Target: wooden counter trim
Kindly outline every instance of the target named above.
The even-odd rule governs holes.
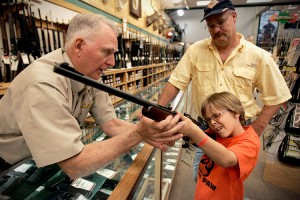
[[[132,192],[136,186],[143,176],[144,172],[147,169],[148,163],[152,160],[150,159],[154,153],[155,148],[149,144],[145,144],[141,151],[138,154],[134,161],[124,175],[121,180],[113,191],[108,199],[109,200],[122,200],[129,199],[131,198]]]

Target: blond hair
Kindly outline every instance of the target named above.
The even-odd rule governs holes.
[[[207,111],[218,110],[227,110],[235,114],[240,114],[239,119],[242,125],[245,125],[246,122],[245,117],[245,112],[243,107],[239,99],[233,94],[229,92],[222,92],[218,93],[215,93],[206,98],[202,104],[201,109],[202,116],[206,116]]]

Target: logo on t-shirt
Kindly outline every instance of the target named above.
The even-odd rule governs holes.
[[[214,166],[214,162],[209,158],[205,155],[206,156],[203,156],[200,162],[198,174],[199,172],[200,174],[199,173],[200,177],[205,176],[203,177],[209,176],[209,175],[211,172]]]
[[[200,161],[198,173],[199,179],[200,177],[199,181],[203,181],[201,182],[205,184],[205,185],[215,191],[216,187],[207,177],[209,176],[213,169],[215,164],[214,161],[213,161],[205,155],[204,155]]]

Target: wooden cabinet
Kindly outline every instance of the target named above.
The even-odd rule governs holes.
[[[146,87],[169,76],[175,67],[177,63],[173,62],[174,63],[168,63],[154,64],[145,66],[135,67],[124,69],[110,69],[106,71],[102,77],[103,82],[115,88],[131,94],[134,94],[141,91]],[[122,100],[122,99],[111,94],[111,97],[113,104],[118,102]]]

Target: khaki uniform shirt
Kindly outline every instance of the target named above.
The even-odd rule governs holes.
[[[0,156],[9,163],[13,164],[31,155],[39,167],[62,161],[77,154],[83,149],[84,145],[80,140],[82,132],[80,127],[83,123],[89,111],[99,125],[109,120],[116,118],[114,108],[107,93],[85,85],[65,77],[53,72],[53,68],[56,63],[68,62],[73,68],[72,64],[64,50],[58,49],[37,60],[25,69],[14,79],[6,93],[0,101]]]
[[[197,115],[201,116],[201,106],[203,102],[209,95],[217,92],[228,91],[236,95],[240,100],[245,110],[245,118],[251,118],[257,115],[261,109],[256,103],[253,93],[255,88],[259,89],[261,93],[261,100],[265,106],[277,105],[286,101],[291,98],[291,94],[281,73],[277,65],[272,58],[270,53],[245,40],[241,34],[237,34],[240,39],[240,43],[233,51],[224,63],[222,62],[217,49],[212,43],[211,38],[199,41],[190,46],[174,70],[170,77],[169,82],[179,89],[185,91],[191,80],[192,94],[192,100],[193,106]]]

